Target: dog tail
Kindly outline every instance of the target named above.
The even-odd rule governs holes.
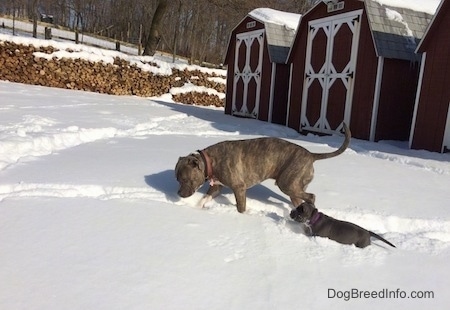
[[[397,247],[382,237],[377,234],[373,232],[369,231],[370,235],[375,238],[379,240],[384,242],[392,247],[396,248]]]
[[[329,153],[313,153],[315,160],[318,160],[330,158],[337,156],[341,154],[346,150],[350,143],[351,137],[351,132],[349,128],[345,122],[343,124],[345,136],[345,139],[343,143],[340,148],[333,152]]]

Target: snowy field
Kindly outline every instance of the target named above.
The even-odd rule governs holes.
[[[31,21],[17,20],[13,21],[11,18],[0,16],[0,25],[3,25],[8,28],[0,28],[0,33],[4,33],[11,34],[14,27],[15,33],[21,36],[30,36],[33,31],[33,25]],[[46,26],[50,26],[53,39],[59,41],[75,41],[75,35],[74,31],[59,29],[48,24],[45,25],[37,24],[37,36],[43,40]],[[111,50],[116,50],[116,42],[112,40],[105,40],[98,36],[94,36],[87,34],[80,34],[79,39],[81,43],[100,47]],[[133,55],[138,55],[138,50],[137,46],[130,45],[128,46],[122,44],[120,48],[122,52]]]
[[[450,155],[408,150],[402,144],[374,143],[353,139],[349,149],[341,156],[315,163],[315,178],[308,189],[317,195],[317,207],[333,217],[351,221],[380,234],[398,246],[395,250],[377,241],[365,249],[341,245],[327,239],[306,237],[297,224],[289,219],[290,202],[270,180],[249,190],[246,214],[236,212],[234,195],[228,190],[200,210],[196,205],[207,187],[188,199],[179,199],[176,194],[178,185],[173,170],[178,157],[223,140],[271,136],[282,137],[316,152],[330,152],[342,143],[343,137],[302,136],[290,129],[258,121],[227,116],[222,109],[191,106],[173,103],[168,97],[151,99],[113,96],[0,82],[0,305],[0,309],[298,309],[443,309],[450,304],[450,260]]]

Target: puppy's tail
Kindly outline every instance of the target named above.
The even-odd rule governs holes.
[[[397,247],[382,237],[377,234],[373,232],[369,231],[370,235],[375,238],[379,240],[384,242],[392,247],[396,248]]]
[[[330,158],[337,156],[341,154],[346,150],[350,143],[351,137],[351,132],[346,123],[344,121],[343,126],[345,135],[345,139],[343,143],[340,148],[330,153],[312,153],[312,156],[313,154],[315,160],[318,160]]]

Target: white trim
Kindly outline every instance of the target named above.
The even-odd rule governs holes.
[[[264,41],[265,43],[265,30],[262,30],[262,35],[258,38],[260,46],[259,51],[259,57],[257,69],[256,71],[259,71],[259,79],[256,75],[255,78],[257,85],[255,104],[254,110],[252,114],[254,115],[257,120],[258,118],[259,112],[259,108],[261,96],[261,87],[262,71],[263,57],[263,53],[265,46]],[[250,51],[250,46],[249,49]],[[249,57],[250,59],[250,54]]]
[[[336,15],[326,17],[309,21],[308,26],[311,24],[329,22],[334,21],[338,19],[347,19],[358,15],[361,16],[363,11],[363,9],[358,9],[360,10],[355,10],[351,11]]]
[[[268,120],[271,124],[272,123],[273,107],[274,101],[273,103],[274,98],[275,80],[276,68],[276,64],[274,63],[272,63],[271,82],[270,90],[269,103]]]
[[[426,59],[427,53],[425,52],[423,53],[422,54],[421,65],[419,73],[419,76],[417,90],[416,94],[412,120],[409,139],[409,148],[411,148],[414,139],[414,135],[416,123],[418,107],[420,100],[421,93],[423,81]]]
[[[432,18],[432,19],[428,25],[419,43],[416,48],[415,53],[420,53],[419,50],[421,49],[423,41],[427,37],[430,30],[435,22],[435,20],[439,14],[440,11],[442,6],[445,1],[446,0],[441,0],[441,1]]]
[[[292,86],[293,68],[293,63],[291,63],[290,66],[289,84],[288,91],[288,96],[287,109],[285,123],[286,126],[289,126],[289,117],[290,113],[291,97]]]
[[[236,111],[236,86],[238,81],[235,76],[238,59],[238,52],[241,42],[236,36],[235,54],[233,68],[233,72],[234,74],[233,79],[232,98],[231,103],[232,101],[231,114],[234,114],[233,110],[234,111]]]
[[[384,61],[384,57],[380,56],[378,58],[377,72],[374,93],[374,97],[372,109],[372,114],[371,118],[370,131],[369,141],[370,141],[374,142],[375,138],[377,123],[378,115],[379,103],[381,88],[383,77]]]
[[[449,148],[450,150],[450,103],[449,101],[448,107],[446,124],[444,134],[444,136],[441,149],[441,153],[443,153],[445,149],[446,146],[448,150]]]

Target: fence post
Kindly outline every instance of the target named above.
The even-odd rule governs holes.
[[[52,35],[51,28],[49,27],[45,27],[45,38],[46,40],[50,40],[52,39]]]

